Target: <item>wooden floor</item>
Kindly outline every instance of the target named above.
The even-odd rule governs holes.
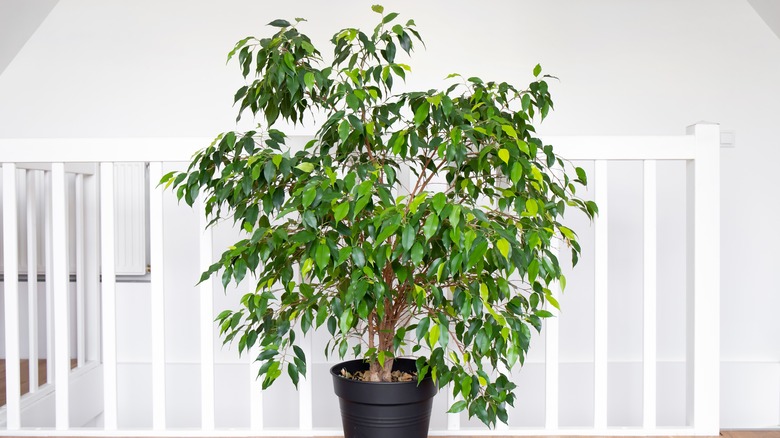
[[[21,396],[29,392],[30,383],[29,372],[29,364],[27,359],[21,359],[20,364]],[[4,406],[6,403],[6,381],[5,377],[6,369],[6,362],[4,359],[0,359],[0,406]],[[40,359],[38,362],[38,381],[39,387],[47,382],[47,363],[46,359]],[[75,359],[71,361],[71,368],[75,368],[77,362]]]

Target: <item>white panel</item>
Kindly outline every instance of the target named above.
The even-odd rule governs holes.
[[[55,350],[54,354],[55,382],[56,430],[67,430],[69,426],[69,383],[70,365],[69,290],[68,233],[68,200],[67,183],[63,163],[52,163],[52,227],[53,276],[54,312],[54,336]]]
[[[84,176],[80,174],[75,176],[75,235],[76,257],[76,336],[77,366],[84,366],[86,356],[85,341],[85,249],[84,245],[85,241],[84,194]]]
[[[200,299],[200,311],[201,387],[201,427],[205,430],[213,430],[215,426],[215,401],[214,356],[213,346],[214,340],[213,280],[210,276],[199,285]],[[204,210],[203,197],[201,197],[197,208],[200,220],[200,226],[201,232],[199,249],[200,253],[200,263],[199,270],[204,273],[212,263],[213,237],[212,228],[206,229],[207,219]]]
[[[29,392],[33,393],[37,391],[39,382],[38,375],[38,286],[37,276],[38,262],[38,196],[40,189],[37,171],[26,171],[27,181],[26,199],[27,221],[27,271],[28,303],[28,362]]]
[[[100,167],[100,219],[101,233],[100,242],[101,246],[102,304],[102,351],[104,374],[103,394],[104,398],[104,411],[103,415],[104,427],[106,431],[117,431],[117,393],[116,330],[116,284],[115,263],[114,220],[114,186],[113,163],[102,163]]]
[[[688,128],[688,133],[693,134],[696,141],[696,160],[688,164],[688,179],[687,256],[688,371],[687,375],[689,404],[688,420],[698,434],[716,435],[719,431],[719,400],[720,284],[719,280],[720,264],[720,200],[719,125],[701,123]]]
[[[644,164],[644,191],[643,195],[644,203],[644,225],[643,264],[644,268],[643,307],[643,334],[643,429],[653,431],[656,427],[657,363],[657,327],[657,287],[656,282],[657,266],[657,167],[655,161],[647,160]]]
[[[460,417],[460,413],[447,413],[447,430],[451,431],[455,431],[460,430],[461,426]],[[457,400],[452,393],[452,383],[446,388],[447,394],[447,411]]]
[[[608,318],[608,243],[607,172],[607,162],[603,160],[596,160],[595,165],[595,176],[594,180],[595,190],[595,200],[599,209],[599,214],[595,221],[595,277],[594,300],[594,426],[596,430],[601,431],[605,430],[607,425],[607,352],[608,330],[607,324]]]
[[[114,165],[115,212],[116,271],[118,275],[145,275],[147,262],[146,257],[146,194],[147,188],[145,163],[119,163]],[[149,179],[156,187],[158,180]]]
[[[152,382],[153,430],[165,430],[166,417],[165,382],[165,338],[164,334],[165,326],[164,288],[163,239],[162,231],[163,225],[163,205],[162,188],[156,186],[162,176],[162,165],[158,161],[149,164],[149,210],[151,261],[151,308],[152,342]]]
[[[16,169],[15,164],[5,162],[2,166],[3,178],[3,231],[4,279],[5,333],[6,391],[7,429],[12,430],[20,430],[20,352],[19,327],[18,252],[17,197],[16,188],[17,184]]]

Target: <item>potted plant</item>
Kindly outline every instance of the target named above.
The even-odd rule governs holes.
[[[201,195],[211,223],[231,217],[245,235],[202,275],[201,281],[221,270],[222,284],[241,283],[249,273],[254,287],[242,297],[239,309],[223,311],[217,318],[225,342],[237,342],[239,353],[259,344],[263,389],[286,372],[295,384],[307,372],[306,356],[296,344],[296,326],[304,336],[324,325],[332,337],[326,350],[343,358],[350,353],[359,359],[337,365],[332,371],[336,392],[340,396],[346,436],[426,436],[432,396],[450,383],[457,400],[448,412],[467,411],[488,425],[507,420],[506,406],[514,404],[514,386],[507,372],[522,363],[534,330],[540,331],[543,319],[552,315],[544,305],[558,306],[550,284],[566,285],[554,246],[568,247],[575,265],[580,252],[575,233],[560,222],[567,207],[583,211],[590,219],[598,212],[595,203],[576,197],[575,186],[587,184],[584,170],[572,167],[535,136],[532,120],[542,118],[554,107],[540,66],[533,69],[534,81],[522,91],[509,84],[451,75],[448,89],[393,93],[394,86],[411,71],[400,59],[422,41],[412,21],[398,22],[398,15],[373,6],[381,18],[372,32],[349,27],[334,34],[332,60],[328,62],[310,39],[297,28],[303,19],[271,21],[276,31],[268,38],[248,37],[238,42],[227,58],[236,57],[247,83],[234,94],[240,116],[247,110],[263,120],[254,131],[221,133],[212,144],[195,155],[187,171],[167,173],[161,181],[190,205]],[[279,120],[300,124],[310,115],[321,122],[314,138],[298,151],[287,146],[285,133],[273,128]]]

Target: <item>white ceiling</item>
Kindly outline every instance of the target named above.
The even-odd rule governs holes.
[[[780,1],[776,0],[748,0],[749,4],[753,7],[766,24],[770,27],[775,34],[780,38]]]
[[[52,10],[59,0],[0,0],[0,75],[2,73]]]

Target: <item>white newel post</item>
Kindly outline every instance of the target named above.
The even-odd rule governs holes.
[[[720,267],[720,167],[719,160],[720,130],[717,124],[699,123],[688,128],[686,133],[695,137],[695,160],[687,162],[687,175],[688,213],[686,218],[687,250],[687,356],[687,419],[695,434],[717,436],[719,432],[719,367]]]
[[[104,384],[103,382],[104,400],[104,430],[109,431],[117,431],[117,368],[116,345],[116,291],[114,223],[114,180],[113,163],[100,163],[100,239],[101,261],[101,285],[102,343],[101,347],[102,353]]]

